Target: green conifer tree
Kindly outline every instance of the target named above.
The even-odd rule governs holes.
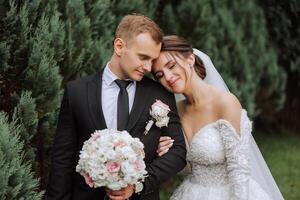
[[[244,106],[248,111],[250,115],[254,116],[259,113],[264,112],[264,106],[259,103],[264,102],[268,102],[268,106],[272,106],[273,110],[279,109],[283,106],[284,98],[283,91],[284,91],[286,75],[282,69],[278,67],[276,54],[268,45],[267,35],[265,21],[262,11],[255,1],[248,1],[244,0],[240,1],[190,0],[176,2],[178,4],[166,3],[159,20],[164,30],[167,30],[167,34],[177,34],[190,40],[194,47],[198,48],[208,54],[212,59],[216,67],[220,72],[225,80],[231,91],[238,96]]]
[[[33,137],[36,133],[38,122],[38,115],[36,111],[36,105],[35,101],[31,96],[31,92],[27,91],[23,91],[20,97],[18,105],[15,108],[13,118],[17,119],[20,129],[20,138],[22,142],[23,140],[24,145],[24,149],[26,149],[25,156],[25,160],[32,162],[30,163],[34,163],[35,158],[36,148],[32,146],[31,142]]]
[[[288,73],[287,80],[287,86],[285,92],[287,97],[282,112],[278,113],[281,120],[286,127],[295,129],[300,130],[299,118],[300,116],[300,93],[295,91],[300,91],[300,56],[299,58],[300,50],[300,36],[299,38],[300,31],[300,27],[299,23],[300,19],[300,1],[292,0],[287,2],[271,0],[260,0],[259,3],[264,9],[264,14],[267,20],[267,24],[269,36],[269,41],[276,50],[278,55],[278,59],[280,66]]]
[[[18,126],[15,119],[11,122],[8,121],[8,118],[4,112],[0,112],[0,169],[1,167],[0,174],[0,200],[15,200],[19,199],[30,200],[38,200],[42,199],[43,192],[38,192],[38,188],[39,184],[38,180],[34,178],[31,167],[31,163],[24,161],[23,143],[19,135],[21,131],[19,124]]]
[[[11,116],[15,113],[19,118],[22,136],[25,146],[30,152],[28,152],[26,158],[33,160],[33,153],[35,148],[37,155],[34,160],[37,161],[33,165],[37,173],[41,178],[43,188],[46,181],[45,177],[47,173],[48,159],[46,145],[50,142],[48,140],[54,132],[55,127],[57,110],[58,110],[61,96],[61,83],[62,79],[59,73],[59,68],[57,63],[62,60],[64,45],[62,42],[64,39],[64,27],[59,18],[58,12],[45,2],[40,1],[28,2],[15,2],[11,1],[8,5],[4,3],[0,5],[1,9],[5,13],[1,19],[0,44],[0,53],[3,59],[1,69],[1,98],[5,99],[1,104],[1,109],[7,112]],[[17,108],[13,108],[20,102]]]

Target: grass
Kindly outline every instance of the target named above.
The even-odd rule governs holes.
[[[278,132],[262,131],[255,131],[255,139],[270,169],[274,178],[276,181],[283,195],[286,200],[300,200],[300,139],[300,134],[297,135],[285,130],[278,130]],[[170,196],[174,190],[179,185],[182,180],[182,177],[178,176],[171,181],[164,185],[161,194],[161,200],[168,200]]]
[[[262,153],[271,171],[273,176],[277,183],[285,199],[290,200],[300,200],[300,190],[299,192],[300,184],[300,135],[293,134],[288,131],[281,131],[285,134],[275,134],[277,133],[269,134],[263,134],[259,131],[255,136],[256,139]]]

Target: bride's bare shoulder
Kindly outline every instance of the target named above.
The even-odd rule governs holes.
[[[220,95],[220,98],[218,98],[218,107],[220,112],[221,118],[231,123],[236,130],[240,130],[240,124],[242,107],[239,101],[235,95],[229,92],[222,92],[218,95]]]
[[[220,105],[223,105],[223,107],[229,106],[233,106],[237,108],[241,107],[241,105],[238,99],[233,93],[225,91],[220,91],[219,94],[220,95],[219,102]]]

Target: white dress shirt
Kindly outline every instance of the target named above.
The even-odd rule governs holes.
[[[103,74],[102,83],[102,88],[101,103],[104,116],[106,124],[108,129],[113,129],[117,130],[117,104],[118,96],[120,88],[119,87],[114,80],[119,79],[109,68],[109,63],[106,64]],[[129,112],[130,114],[133,105],[136,88],[136,83],[137,82],[133,81],[128,85],[127,89],[129,100]]]

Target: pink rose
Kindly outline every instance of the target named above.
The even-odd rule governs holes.
[[[169,106],[165,104],[161,101],[160,100],[156,100],[156,101],[153,105],[160,107],[165,110],[170,111],[170,110]]]
[[[138,160],[137,160],[133,163],[135,164],[135,168],[137,171],[141,171],[143,166],[141,162]]]
[[[108,172],[110,173],[114,173],[119,171],[120,169],[120,165],[118,163],[114,162],[112,163],[107,164],[107,166],[106,167]]]
[[[114,147],[123,147],[127,145],[124,141],[120,140],[119,140],[115,142],[114,143]]]
[[[81,174],[84,178],[87,185],[89,185],[89,187],[93,188],[94,186],[94,181],[92,179],[89,175],[90,174],[81,173]]]

